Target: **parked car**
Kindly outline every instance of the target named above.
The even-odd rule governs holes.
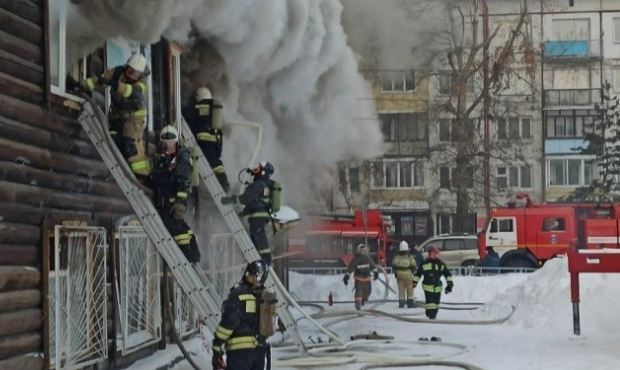
[[[449,267],[473,267],[479,262],[478,243],[477,235],[469,234],[444,234],[433,236],[415,248],[424,253],[425,258],[428,251],[431,247],[436,247],[441,251],[440,258]]]

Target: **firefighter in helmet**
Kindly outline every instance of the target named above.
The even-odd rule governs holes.
[[[184,220],[187,202],[191,188],[191,179],[192,171],[191,158],[188,150],[179,147],[179,133],[173,126],[167,125],[160,131],[158,152],[153,157],[151,161],[151,181],[155,194],[155,205],[164,224],[190,263],[197,263],[200,259],[200,252],[193,232]]]
[[[348,266],[348,268],[343,278],[343,282],[347,287],[350,278],[350,274],[354,272],[355,288],[355,307],[358,311],[368,300],[372,290],[370,276],[372,272],[373,276],[373,280],[377,280],[379,275],[379,270],[385,273],[385,272],[382,266],[376,264],[368,254],[368,247],[364,244],[359,244],[356,249],[356,254],[354,258]]]
[[[212,97],[210,90],[206,87],[201,87],[196,90],[193,106],[186,110],[184,114],[198,142],[203,154],[212,168],[217,178],[225,192],[229,191],[230,187],[221,158],[223,146],[223,139],[221,111],[223,107],[220,101]]]
[[[220,323],[216,330],[212,346],[213,351],[212,366],[214,370],[228,369],[235,370],[262,370],[265,366],[265,357],[268,348],[265,337],[261,336],[259,308],[264,283],[268,274],[268,266],[264,261],[258,260],[248,264],[238,287],[233,288],[223,303]],[[227,357],[225,361],[223,355],[225,350]]]
[[[416,262],[409,250],[409,244],[404,240],[400,242],[398,254],[392,259],[392,267],[398,284],[399,302],[399,308],[404,308],[406,303],[408,308],[414,308],[413,283],[413,277],[416,271]]]
[[[106,71],[103,74],[91,77],[81,82],[81,88],[90,91],[108,86],[111,88],[111,104],[108,116],[110,133],[123,156],[129,163],[132,170],[137,176],[148,176],[150,171],[149,161],[145,153],[145,148],[143,140],[143,132],[147,117],[147,85],[146,78],[150,72],[148,68],[146,59],[141,53],[135,53],[127,60],[126,64]]]
[[[262,259],[269,265],[271,264],[271,250],[268,241],[265,228],[268,223],[272,220],[271,214],[280,210],[280,200],[281,188],[280,184],[270,178],[274,172],[274,168],[272,164],[262,160],[255,168],[248,170],[253,177],[253,181],[247,187],[241,195],[226,196],[221,198],[222,204],[228,204],[239,203],[243,204],[244,208],[242,215],[247,215],[249,225],[250,237]]]
[[[453,288],[453,281],[451,273],[443,261],[439,260],[439,250],[435,247],[431,247],[428,252],[428,256],[417,270],[413,279],[414,289],[422,278],[422,285],[425,295],[425,302],[426,316],[430,319],[435,319],[438,312],[442,289],[442,284],[441,277],[443,276],[447,283],[444,293],[449,294]]]

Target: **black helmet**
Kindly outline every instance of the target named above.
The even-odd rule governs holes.
[[[262,176],[269,177],[273,174],[275,170],[272,164],[266,161],[260,161],[259,163],[254,169],[250,170],[251,174],[254,176]]]
[[[269,270],[267,264],[261,259],[248,264],[244,273],[244,279],[250,276],[254,276],[259,284],[263,285],[267,278]]]

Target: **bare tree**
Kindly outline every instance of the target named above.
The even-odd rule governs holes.
[[[456,194],[456,215],[453,226],[456,231],[464,231],[470,212],[470,192],[467,179],[471,177],[471,168],[479,168],[484,156],[480,143],[475,140],[476,125],[480,123],[476,119],[486,94],[496,95],[506,88],[504,81],[505,76],[510,73],[515,62],[515,53],[522,45],[517,44],[523,35],[523,30],[529,19],[526,6],[522,5],[516,22],[511,27],[507,37],[495,50],[494,54],[488,53],[491,44],[497,44],[497,38],[501,25],[489,31],[487,37],[482,37],[480,0],[470,0],[467,9],[460,5],[450,4],[447,10],[447,28],[436,35],[442,43],[441,48],[432,56],[446,62],[449,67],[449,90],[448,97],[438,108],[452,117],[452,134],[454,141],[451,148],[455,162],[454,178],[458,180],[452,186]],[[488,55],[488,82],[471,88],[474,80],[481,81],[484,77],[482,75],[485,55]]]

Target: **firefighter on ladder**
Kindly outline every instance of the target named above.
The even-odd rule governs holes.
[[[178,147],[179,136],[177,130],[172,126],[168,125],[161,130],[159,138],[159,152],[153,156],[151,163],[151,182],[155,195],[155,205],[164,224],[189,262],[196,263],[200,261],[200,252],[193,232],[184,219],[188,197],[191,190],[191,179],[192,171],[191,158],[188,150]]]
[[[363,244],[359,244],[356,249],[356,255],[349,265],[346,273],[343,278],[343,282],[347,287],[350,278],[350,274],[354,272],[355,287],[355,307],[358,311],[367,302],[372,290],[370,275],[373,274],[373,279],[377,280],[379,276],[378,268],[382,273],[386,273],[382,266],[376,264],[368,254],[368,250],[367,246]]]
[[[107,86],[111,87],[111,106],[108,114],[109,128],[112,137],[123,156],[128,162],[135,175],[139,177],[145,177],[149,175],[150,169],[150,164],[145,152],[145,146],[143,140],[143,133],[147,116],[147,85],[146,78],[149,73],[145,57],[139,53],[135,53],[127,60],[126,64],[106,71],[100,75],[91,77],[81,82],[81,88],[90,91]]]
[[[216,329],[212,345],[212,369],[217,370],[225,369],[234,370],[264,370],[266,356],[269,368],[270,355],[267,337],[273,334],[273,319],[276,301],[273,295],[266,299],[264,293],[264,286],[268,273],[268,266],[264,261],[260,260],[249,263],[246,268],[239,286],[232,289],[223,304],[220,324]],[[226,351],[226,360],[223,358]]]
[[[226,175],[223,163],[221,159],[223,146],[222,120],[221,117],[222,103],[212,97],[211,93],[207,87],[201,87],[196,91],[194,105],[186,111],[184,115],[188,122],[194,134],[203,153],[214,172],[217,178],[225,192],[229,191],[230,185]]]
[[[272,220],[271,213],[279,211],[280,205],[281,187],[279,183],[269,178],[275,173],[273,165],[265,161],[261,161],[254,169],[248,170],[253,177],[252,183],[248,185],[243,194],[239,195],[227,196],[221,198],[222,204],[227,204],[240,203],[244,205],[244,209],[242,215],[247,215],[251,240],[255,246],[261,258],[269,265],[271,264],[271,251],[267,237],[265,227]]]
[[[405,308],[405,303],[408,308],[414,308],[413,283],[413,279],[417,266],[414,258],[409,251],[409,244],[404,240],[400,242],[398,254],[392,259],[392,267],[398,284],[399,302],[399,308]]]
[[[413,285],[414,289],[422,278],[422,285],[425,295],[425,302],[426,316],[430,319],[435,319],[438,312],[442,289],[442,284],[441,277],[443,276],[447,283],[444,293],[449,294],[453,288],[453,281],[451,273],[443,261],[439,260],[439,250],[433,246],[428,252],[428,258],[426,258],[416,272]]]

